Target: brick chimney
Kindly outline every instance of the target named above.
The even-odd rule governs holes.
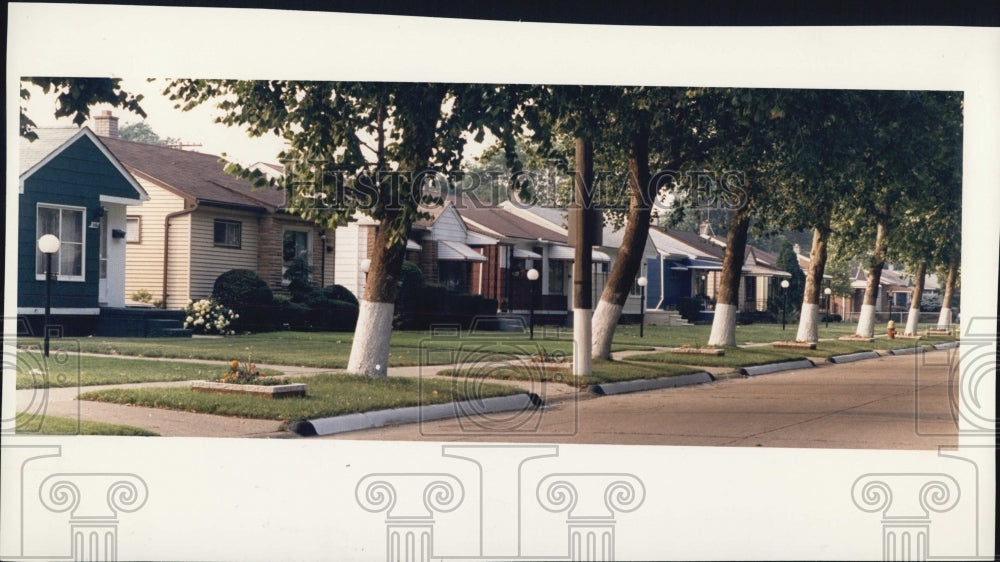
[[[699,234],[704,237],[709,236],[714,234],[710,222],[704,219],[699,225]]]
[[[112,115],[111,110],[104,110],[98,115],[93,118],[93,122],[94,132],[99,136],[118,138],[118,118]]]

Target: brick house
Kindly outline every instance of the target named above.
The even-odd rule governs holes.
[[[283,211],[284,192],[272,189],[254,189],[251,183],[224,172],[225,164],[218,156],[123,140],[117,136],[117,118],[106,111],[94,119],[94,129],[108,149],[138,181],[150,197],[144,206],[131,209],[127,217],[125,289],[126,296],[145,289],[167,309],[183,308],[188,302],[209,296],[218,275],[235,268],[255,270],[276,293],[286,292],[287,281],[283,277],[284,270],[296,256],[305,256],[313,270],[313,279],[319,286],[333,284],[333,237],[317,226]]]

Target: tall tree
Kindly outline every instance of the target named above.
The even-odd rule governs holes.
[[[604,139],[610,152],[627,162],[627,179],[625,185],[628,202],[627,210],[616,209],[607,212],[613,221],[625,220],[622,244],[609,274],[594,314],[592,355],[596,357],[609,359],[615,330],[634,282],[641,269],[653,210],[662,189],[673,187],[667,183],[677,179],[692,151],[696,150],[694,128],[690,122],[689,101],[686,90],[673,88],[622,88],[617,103],[607,108],[613,117],[612,126],[605,130]],[[655,176],[651,171],[654,165],[657,172]],[[613,147],[625,147],[624,152]]]
[[[287,81],[173,80],[164,92],[186,109],[214,100],[223,112],[217,122],[244,127],[251,137],[271,131],[281,136],[289,146],[276,157],[287,166],[282,185],[288,195],[288,210],[331,228],[344,224],[358,211],[379,222],[347,370],[372,376],[386,376],[393,309],[408,235],[413,222],[423,216],[418,205],[433,199],[423,193],[424,184],[436,173],[454,170],[460,162],[468,131],[480,140],[487,126],[504,141],[513,137],[510,122],[516,103],[512,93],[518,88],[430,83],[366,83]],[[261,175],[234,167],[232,171],[262,180]]]
[[[161,137],[144,121],[137,122],[125,125],[119,128],[118,135],[120,139],[147,144],[162,146],[167,146],[178,143],[179,139],[169,137],[165,138]]]
[[[738,174],[725,174],[718,188],[735,203],[729,222],[713,322],[708,345],[736,345],[735,330],[740,286],[749,228],[758,210],[767,206],[773,190],[781,185],[780,164],[784,156],[777,132],[785,115],[784,105],[791,94],[781,90],[749,89],[723,89],[697,91],[697,105],[701,115],[698,129],[708,142],[716,142],[704,160],[712,170],[739,170]]]
[[[868,278],[856,334],[861,337],[872,337],[874,333],[875,315],[882,271],[890,254],[890,241],[899,237],[893,236],[903,217],[907,200],[921,200],[930,196],[928,179],[934,158],[941,150],[941,135],[946,120],[942,108],[949,104],[944,99],[952,94],[944,92],[867,92],[856,105],[854,117],[860,125],[860,133],[854,137],[860,163],[867,169],[867,173],[859,174],[850,198],[840,209],[840,225],[849,244],[851,238],[875,241],[863,259]]]
[[[56,118],[71,117],[74,124],[81,126],[88,120],[91,106],[104,103],[130,111],[146,118],[146,114],[139,104],[143,95],[134,95],[122,90],[120,86],[121,79],[102,78],[49,77],[27,77],[22,79],[20,98],[26,103],[31,97],[31,86],[38,87],[46,94],[53,93],[57,95],[54,114]],[[20,106],[20,135],[32,141],[37,139],[37,134],[33,132],[37,125],[29,118],[25,105]]]
[[[809,263],[801,291],[795,291],[796,299],[802,298],[796,341],[818,341],[819,306],[822,300],[823,284],[830,240],[833,233],[832,222],[833,210],[838,201],[845,197],[858,171],[851,142],[854,130],[850,118],[850,108],[854,93],[847,91],[823,90],[802,90],[791,92],[783,106],[784,118],[776,123],[776,136],[783,149],[784,158],[779,161],[782,180],[769,192],[773,203],[759,208],[757,223],[781,228],[812,232]]]

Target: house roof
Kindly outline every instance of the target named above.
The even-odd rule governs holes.
[[[541,240],[563,244],[567,243],[566,235],[521,217],[501,207],[479,207],[468,204],[457,210],[471,230],[496,237],[507,238],[516,238],[528,240]]]
[[[218,156],[107,137],[100,138],[112,153],[135,175],[150,181],[183,197],[203,203],[227,206],[246,207],[273,212],[283,207],[285,200],[284,191],[270,188],[254,189],[250,182],[224,172],[226,163]]]
[[[19,147],[19,166],[20,182],[19,189],[23,192],[25,180],[48,162],[81,138],[88,138],[135,192],[139,199],[128,197],[108,197],[111,201],[120,203],[133,204],[148,200],[149,196],[123,164],[95,134],[87,127],[79,128],[38,128],[34,130],[36,138],[33,142],[21,136]]]
[[[721,247],[714,244],[696,233],[687,231],[672,229],[659,229],[668,236],[673,238],[696,250],[700,256],[718,260],[722,260],[725,250]]]

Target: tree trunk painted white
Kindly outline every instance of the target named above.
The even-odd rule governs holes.
[[[939,316],[937,323],[937,330],[950,330],[951,325],[952,321],[952,310],[949,306],[948,308],[942,307]]]
[[[906,326],[904,331],[904,335],[916,335],[918,330],[918,326],[920,314],[919,308],[910,308],[908,314]]]
[[[801,310],[796,341],[803,342],[818,342],[819,309],[819,305],[815,303],[803,303]]]
[[[876,309],[874,305],[866,304],[862,304],[859,315],[858,326],[856,330],[856,334],[857,336],[870,338],[874,336],[875,312]]]
[[[715,308],[715,312],[710,336],[708,341],[708,345],[713,346],[736,346],[735,328],[736,324],[737,305],[718,303]]]
[[[574,321],[573,369],[573,374],[579,376],[588,376],[592,374],[592,360],[591,356],[592,342],[592,329],[593,309],[573,309]]]
[[[394,303],[373,302],[362,299],[360,303],[359,314],[347,370],[349,373],[365,375],[371,377],[386,377],[389,355],[391,330],[394,313]]]
[[[613,337],[624,306],[611,303],[602,299],[598,303],[593,315],[592,327],[593,333],[592,356],[596,358],[610,359]]]

